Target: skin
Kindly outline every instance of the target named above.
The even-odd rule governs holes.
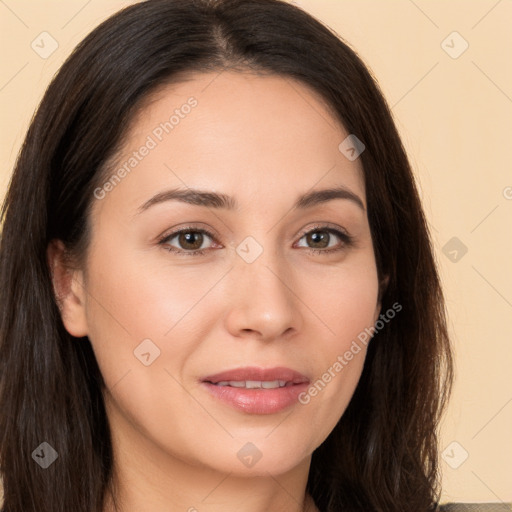
[[[306,406],[298,403],[276,414],[249,414],[230,407],[204,391],[199,378],[228,369],[250,366],[293,368],[315,382],[345,353],[361,331],[375,323],[379,314],[377,270],[367,216],[364,181],[360,160],[349,161],[337,147],[348,135],[314,91],[288,78],[227,71],[220,74],[196,74],[191,79],[160,89],[134,121],[116,164],[122,165],[162,121],[194,95],[199,103],[126,177],[101,199],[93,199],[91,242],[82,269],[64,265],[62,242],[51,243],[48,252],[65,327],[73,336],[89,336],[106,384],[105,402],[112,431],[115,457],[115,479],[123,511],[280,512],[315,510],[305,493],[311,454],[331,432],[346,408],[361,374],[366,350],[360,351]],[[240,209],[232,211],[171,201],[156,204],[139,214],[137,209],[156,194],[174,187],[201,189],[227,194],[236,199]],[[336,186],[347,188],[362,199],[365,209],[346,199],[336,199],[299,211],[291,207],[302,193]],[[177,237],[160,245],[158,237],[189,225],[211,231],[216,238],[203,237],[204,255],[192,256],[175,254],[167,249],[193,250]],[[143,339],[151,339],[161,354],[147,367],[133,355]],[[264,251],[250,264],[236,252],[237,246],[250,235]],[[236,454],[249,441],[263,454],[260,460],[248,469]],[[310,249],[320,247],[303,234],[319,231],[338,252],[312,253]],[[316,227],[324,225],[346,231],[355,239],[352,246]]]

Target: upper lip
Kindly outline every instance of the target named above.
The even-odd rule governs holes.
[[[285,367],[266,368],[254,367],[244,367],[228,370],[207,376],[201,379],[204,382],[208,382],[214,384],[225,381],[274,381],[278,380],[296,384],[309,383],[309,379],[299,372]]]

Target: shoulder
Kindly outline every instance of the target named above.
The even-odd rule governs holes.
[[[440,509],[441,512],[512,512],[512,503],[475,503],[471,504],[457,503],[450,503],[441,506]]]

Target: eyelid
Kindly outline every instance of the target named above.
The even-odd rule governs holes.
[[[212,239],[214,243],[219,244],[217,241],[217,235],[208,229],[200,227],[196,225],[188,225],[183,227],[174,229],[171,232],[167,231],[162,235],[158,237],[158,245],[168,245],[168,241],[174,238],[182,233],[186,233],[191,232],[200,233],[207,236]],[[167,249],[171,252],[182,254],[192,255],[204,252],[209,249],[200,249],[189,251],[176,248],[171,245],[172,249]]]
[[[192,223],[167,229],[167,230],[157,237],[158,241],[164,240],[179,233],[184,232],[192,231],[197,232],[203,232],[214,238],[218,237],[217,232],[204,224],[200,222],[196,223],[192,222]]]
[[[327,231],[331,230],[340,232],[348,238],[352,238],[346,229],[342,227],[328,222],[322,223],[317,223],[302,230],[299,236],[299,239],[310,232],[318,230],[318,231],[323,230]]]

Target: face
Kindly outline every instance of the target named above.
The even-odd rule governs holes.
[[[374,324],[379,315],[377,270],[367,216],[364,180],[359,159],[350,160],[338,147],[348,134],[314,92],[292,79],[226,72],[196,75],[190,80],[161,89],[135,120],[122,152],[117,157],[109,179],[95,192],[91,217],[91,240],[84,268],[74,273],[74,298],[65,301],[63,316],[67,330],[76,336],[88,335],[106,384],[105,400],[113,434],[128,441],[144,457],[180,461],[224,472],[260,475],[282,473],[304,462],[331,432],[347,406],[361,374],[367,346],[354,343],[360,333]],[[337,193],[318,195],[317,191],[337,188]]]

